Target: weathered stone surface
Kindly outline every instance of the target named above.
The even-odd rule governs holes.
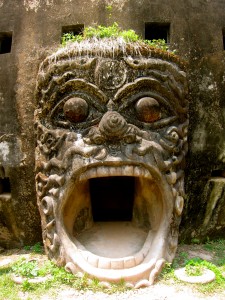
[[[36,104],[34,99],[35,81],[39,65],[50,49],[59,48],[62,26],[81,24],[88,26],[94,23],[101,24],[111,24],[114,20],[125,29],[130,27],[143,36],[145,31],[144,22],[170,23],[170,43],[172,48],[176,48],[180,56],[186,58],[189,63],[188,73],[190,90],[190,100],[189,149],[185,181],[187,196],[181,226],[181,239],[191,239],[192,234],[200,237],[200,232],[196,233],[196,228],[201,228],[208,200],[204,195],[205,186],[212,176],[213,170],[225,170],[224,148],[225,150],[224,104],[225,86],[224,81],[225,71],[225,57],[222,32],[225,27],[224,0],[205,1],[195,0],[182,1],[174,0],[138,1],[134,0],[124,1],[76,1],[76,8],[73,1],[66,0],[56,1],[25,1],[1,0],[0,23],[1,32],[12,32],[12,48],[10,53],[0,54],[0,136],[10,135],[13,139],[10,146],[0,139],[0,146],[6,147],[10,149],[7,161],[2,161],[0,149],[1,163],[7,171],[11,183],[12,195],[12,204],[18,228],[18,238],[22,243],[33,243],[41,237],[40,219],[36,206],[36,195],[34,185],[34,156],[35,142],[33,126],[33,115]],[[112,5],[111,17],[105,8],[108,4]]]
[[[36,158],[36,183],[39,209],[41,214],[44,245],[49,257],[64,265],[76,274],[79,270],[103,281],[119,282],[123,278],[137,287],[152,284],[164,265],[165,260],[171,262],[174,257],[177,245],[180,219],[184,203],[184,162],[187,151],[188,97],[186,74],[179,59],[165,52],[155,51],[147,46],[127,43],[114,39],[86,41],[75,43],[47,57],[41,65],[38,73],[36,97],[38,105],[35,115],[37,137]],[[138,229],[143,231],[141,243],[132,232]],[[110,226],[95,222],[114,221]],[[126,228],[119,221],[128,221]],[[104,233],[103,244],[98,242]],[[116,244],[123,245],[123,252]],[[122,193],[120,188],[131,193]],[[95,239],[94,248],[90,244]]]
[[[208,201],[206,206],[205,213],[203,221],[203,224],[201,228],[201,233],[203,236],[207,236],[211,238],[215,238],[223,235],[225,228],[225,178],[221,177],[216,177],[218,178],[213,178],[209,180],[205,188],[204,192],[205,196]]]
[[[11,198],[11,194],[9,193],[0,193],[0,246],[5,248],[16,247],[20,246],[20,242],[16,239],[17,235],[17,225],[15,222],[14,218],[14,214],[12,210]]]

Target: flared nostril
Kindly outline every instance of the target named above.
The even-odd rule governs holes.
[[[117,112],[113,111],[110,111],[105,114],[100,122],[99,127],[100,132],[109,139],[112,138],[122,138],[126,132],[128,128],[128,125],[125,119]]]

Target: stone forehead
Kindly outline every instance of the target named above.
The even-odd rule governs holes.
[[[60,49],[45,59],[42,63],[40,67],[37,80],[40,87],[44,81],[45,81],[52,76],[59,75],[63,71],[65,72],[74,68],[88,68],[88,64],[86,61],[92,58],[125,59],[144,60],[148,59],[149,63],[150,61],[154,64],[147,63],[139,64],[139,66],[133,64],[133,68],[158,68],[163,69],[162,65],[178,73],[186,68],[185,62],[183,61],[177,56],[170,52],[161,50],[156,48],[152,48],[146,44],[142,43],[128,43],[120,39],[104,39],[102,40],[93,40],[71,43],[66,47]]]
[[[37,78],[37,87],[38,99],[42,98],[42,90],[48,90],[48,85],[52,85],[53,80],[55,85],[59,85],[63,82],[70,80],[73,70],[81,70],[77,77],[82,77],[83,74],[89,74],[93,73],[94,66],[101,64],[101,61],[108,61],[102,64],[106,66],[111,64],[112,69],[118,69],[114,66],[119,66],[119,72],[123,73],[124,64],[115,63],[115,60],[124,61],[126,66],[136,71],[152,69],[162,73],[170,73],[174,77],[175,81],[179,81],[182,85],[186,83],[186,78],[184,70],[184,65],[180,62],[178,58],[168,52],[153,49],[146,45],[142,44],[128,43],[109,40],[110,41],[95,41],[79,43],[74,43],[65,48],[59,50],[45,59],[42,63],[39,70]],[[114,60],[114,64],[109,62]]]
[[[39,108],[42,108],[46,112],[67,93],[76,90],[87,90],[92,93],[97,94],[102,98],[106,98],[113,99],[122,88],[127,94],[127,84],[133,84],[133,87],[129,87],[131,92],[133,88],[137,89],[152,88],[168,96],[171,104],[175,101],[178,105],[182,107],[187,105],[185,98],[187,93],[187,85],[186,74],[180,66],[171,59],[170,54],[162,51],[157,51],[145,45],[124,43],[109,40],[103,42],[98,40],[80,43],[74,43],[65,48],[60,49],[55,53],[45,59],[41,64],[37,78],[36,98]],[[144,80],[144,78],[152,78],[152,82]]]

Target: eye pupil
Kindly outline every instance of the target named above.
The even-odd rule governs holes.
[[[135,106],[137,117],[140,121],[148,123],[151,123],[156,121],[160,119],[161,117],[160,105],[156,99],[149,97],[144,97],[140,99],[139,99],[136,104]]]
[[[81,122],[85,120],[88,115],[88,106],[87,102],[83,99],[78,97],[73,97],[66,101],[63,108],[64,114],[67,119],[72,122]]]

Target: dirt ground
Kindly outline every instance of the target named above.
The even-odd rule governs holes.
[[[56,291],[57,297],[48,294],[41,296],[40,300],[71,300],[119,300],[123,300],[127,299],[132,300],[179,300],[195,300],[199,299],[210,300],[225,300],[225,291],[222,291],[211,294],[203,294],[197,291],[197,289],[192,285],[168,280],[166,281],[160,280],[153,285],[153,286],[136,290],[130,290],[123,293],[106,294],[102,292],[84,291],[78,291],[69,287],[62,287]],[[21,257],[29,258],[31,255],[39,260],[47,260],[47,256],[40,254],[32,254],[28,251],[16,249],[4,251],[0,254],[0,267],[4,266],[17,260]],[[180,245],[177,252],[177,257],[179,257],[182,252],[188,254],[188,258],[199,257],[210,262],[213,258],[213,252],[204,250],[201,245]],[[31,299],[27,292],[21,292],[20,297],[25,300]]]

